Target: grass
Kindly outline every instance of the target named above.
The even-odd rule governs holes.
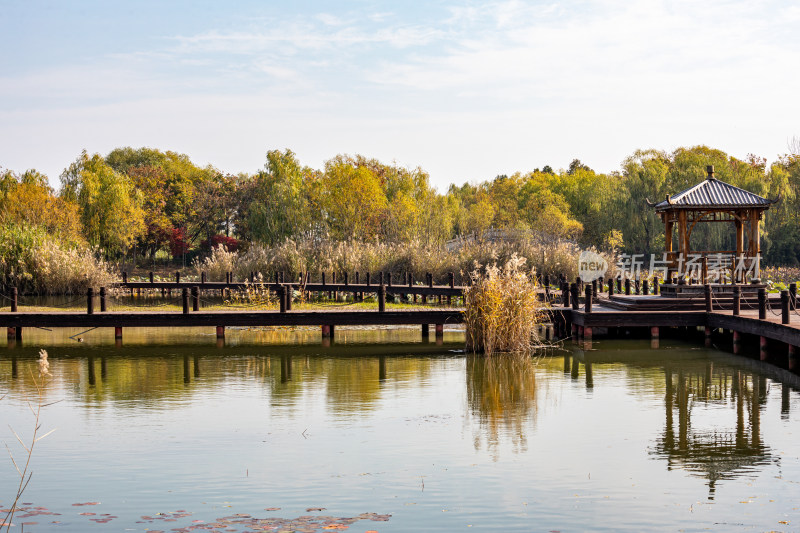
[[[544,304],[538,300],[535,270],[525,270],[526,259],[514,255],[501,267],[494,263],[483,269],[476,269],[472,274],[472,283],[466,292],[465,322],[467,334],[467,349],[475,353],[490,355],[500,352],[528,354],[542,345],[538,335],[538,326],[544,319]]]

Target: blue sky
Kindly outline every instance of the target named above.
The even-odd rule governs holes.
[[[225,172],[253,172],[263,166],[267,150],[292,148],[304,164],[318,168],[338,153],[361,154],[403,166],[424,168],[439,188],[548,165],[564,169],[576,157],[600,172],[618,170],[624,158],[640,148],[670,149],[704,143],[743,159],[749,152],[774,160],[800,132],[800,4],[767,0],[518,2],[242,1],[218,2],[0,1],[0,166],[17,171],[35,167],[57,183],[59,173],[85,149],[103,154],[119,146],[147,146],[186,153],[198,164],[213,164]]]

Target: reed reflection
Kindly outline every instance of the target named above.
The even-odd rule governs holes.
[[[468,356],[466,368],[467,395],[471,413],[478,418],[479,432],[474,438],[474,446],[479,449],[485,446],[497,457],[499,446],[504,437],[510,438],[515,453],[527,451],[527,441],[526,432],[535,422],[537,411],[537,360],[526,356],[501,356],[492,357]]]
[[[663,369],[665,386],[665,428],[650,453],[666,460],[668,471],[678,467],[695,476],[703,477],[707,480],[709,500],[713,501],[718,481],[734,479],[774,460],[771,450],[762,440],[760,422],[761,412],[767,401],[767,378],[757,374],[727,367],[720,367],[709,361],[702,365],[697,364],[678,367],[667,366]],[[719,422],[720,417],[715,417],[715,426],[705,428],[691,422],[694,410],[725,406],[735,408],[735,420],[730,428],[720,427]]]

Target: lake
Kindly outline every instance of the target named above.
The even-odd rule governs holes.
[[[44,382],[42,415],[41,432],[56,430],[35,445],[30,467],[34,473],[10,531],[471,531],[795,531],[800,529],[800,397],[797,377],[764,364],[677,340],[662,339],[659,349],[650,349],[650,340],[599,340],[589,352],[569,342],[535,360],[510,357],[478,358],[463,354],[463,331],[446,330],[443,344],[420,343],[418,328],[373,331],[340,329],[333,346],[321,346],[318,329],[228,330],[225,343],[217,343],[213,331],[126,331],[124,344],[117,346],[106,330],[26,331],[25,343],[0,347],[0,437],[20,461],[25,454],[10,428],[29,440],[34,421],[25,401],[36,399],[37,350],[48,350],[52,376]],[[8,456],[0,458],[0,508],[11,504],[19,479]]]

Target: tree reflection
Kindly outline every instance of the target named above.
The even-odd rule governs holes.
[[[676,369],[668,366],[664,368],[665,390],[665,427],[651,453],[667,460],[668,469],[681,468],[693,475],[706,478],[709,489],[709,500],[714,500],[717,481],[735,478],[773,460],[770,449],[762,441],[760,423],[760,412],[766,402],[767,384],[766,378],[757,374],[729,368],[716,368],[711,361],[700,367],[696,365],[684,365]],[[710,406],[715,404],[723,406],[734,404],[736,412],[735,423],[729,428],[716,427],[708,429],[692,427],[692,411],[697,406]]]
[[[479,449],[485,445],[497,458],[498,448],[503,436],[509,436],[515,453],[527,451],[526,429],[535,422],[537,410],[537,391],[536,360],[526,356],[496,356],[492,357],[472,356],[467,358],[466,373],[467,393],[470,410],[479,422],[479,432],[474,438],[475,447]]]

